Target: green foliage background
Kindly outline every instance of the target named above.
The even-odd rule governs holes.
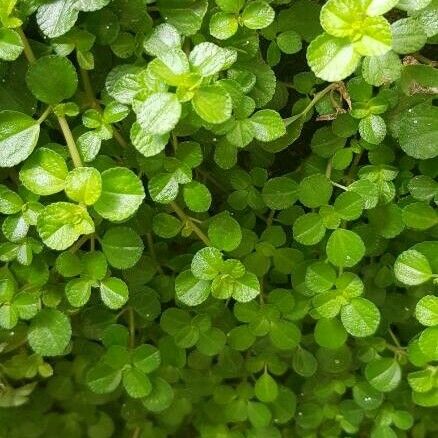
[[[437,436],[438,376],[438,181],[438,76],[433,54],[438,38],[438,0],[1,0],[0,5],[0,393],[0,438],[163,437],[235,438],[322,437],[423,438]]]

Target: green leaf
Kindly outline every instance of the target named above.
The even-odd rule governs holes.
[[[221,272],[223,265],[222,253],[216,248],[207,247],[198,251],[193,258],[191,265],[191,271],[195,277],[201,280],[212,280]]]
[[[269,180],[266,183],[263,187],[262,196],[264,201],[268,207],[274,210],[282,210],[290,207],[298,200],[298,184],[292,179],[285,177],[277,177]]]
[[[7,61],[14,61],[19,57],[23,50],[23,44],[19,35],[15,30],[4,28],[0,28],[0,59]]]
[[[102,181],[102,190],[101,195],[98,200],[94,205],[96,212],[104,218],[113,221],[121,221],[126,219],[135,213],[145,197],[144,189],[141,181],[131,170],[121,167],[115,167],[104,171],[101,175]]]
[[[385,54],[380,56],[375,56],[365,57],[362,63],[362,74],[367,83],[376,86],[392,83],[400,78],[402,70],[402,64],[399,57],[394,52],[390,51]]]
[[[221,85],[206,85],[199,88],[194,94],[192,102],[193,107],[197,114],[204,120],[209,123],[216,124],[223,123],[231,117],[232,109],[232,101],[231,97]]]
[[[307,60],[309,65],[316,76],[327,81],[339,81],[351,75],[357,67],[361,56],[356,52],[352,43],[347,39],[333,37],[327,34],[322,34],[311,42],[307,51]]]
[[[177,299],[188,306],[196,306],[200,304],[205,301],[208,297],[210,293],[210,281],[204,280],[200,280],[193,275],[191,271],[184,271],[177,276],[175,282],[175,290]]]
[[[207,0],[159,0],[157,4],[160,12],[166,19],[166,21],[176,27],[178,31],[184,35],[189,36],[195,34],[201,27],[204,16],[207,10],[208,4]]]
[[[228,251],[232,251],[240,245],[242,238],[242,232],[239,223],[227,212],[223,212],[211,219],[208,229],[208,236],[211,241],[212,245],[221,250]]]
[[[183,226],[179,219],[169,214],[165,213],[160,213],[154,216],[152,224],[152,228],[155,234],[161,237],[166,238],[171,238],[176,236],[181,230]]]
[[[255,138],[260,141],[267,142],[275,140],[281,137],[286,134],[286,130],[285,125],[282,118],[276,111],[270,110],[261,110],[252,115],[249,120],[252,131]]]
[[[65,185],[65,181],[68,173],[68,169],[64,158],[56,152],[47,148],[39,148],[26,160],[19,173],[20,180],[27,189],[36,194],[45,196],[53,194],[63,190]]]
[[[401,378],[401,370],[399,364],[395,359],[387,358],[378,358],[368,363],[365,369],[365,375],[367,380],[371,385],[372,387],[381,392],[389,392],[394,390],[399,385]]]
[[[353,191],[348,191],[340,194],[336,199],[334,205],[334,209],[341,219],[348,220],[354,220],[358,219],[361,215],[363,210],[364,201],[361,195]]]
[[[376,115],[370,115],[360,120],[359,125],[359,132],[362,138],[369,143],[376,145],[381,143],[384,139],[386,135],[386,125],[384,120],[380,116]]]
[[[65,288],[65,292],[68,302],[74,307],[81,307],[85,305],[89,301],[91,294],[91,289],[93,282],[88,279],[77,278],[72,280],[68,282]]]
[[[42,309],[32,321],[29,329],[28,338],[29,344],[33,351],[43,356],[55,356],[63,354],[70,341],[72,332],[70,322],[66,315],[55,309]]]
[[[255,394],[257,398],[261,401],[266,403],[274,401],[278,396],[278,387],[276,382],[271,376],[271,375],[265,372],[257,379],[254,388]]]
[[[86,209],[78,205],[65,202],[58,202],[46,206],[40,214],[37,223],[37,230],[44,244],[49,247],[56,250],[63,250],[69,247],[83,234],[89,234],[93,233],[95,229],[94,224]]]
[[[294,54],[300,52],[302,48],[302,43],[301,38],[299,34],[293,30],[288,30],[290,31],[283,32],[278,35],[276,40],[279,48],[283,53],[290,54]]]
[[[161,360],[160,351],[155,347],[151,345],[147,344],[143,344],[135,349],[132,354],[132,362],[133,366],[144,373],[148,374],[156,370],[160,366]]]
[[[424,230],[428,229],[434,226],[438,223],[438,216],[436,211],[431,206],[424,202],[415,202],[405,206],[402,212],[402,216],[403,220],[407,227],[415,229]]]
[[[254,273],[247,272],[242,276],[233,280],[232,291],[231,295],[236,301],[241,302],[247,302],[253,300],[260,292],[260,284],[258,279]]]
[[[408,250],[400,254],[397,258],[394,265],[394,272],[397,279],[401,282],[409,286],[418,285],[428,281],[432,276],[432,271],[428,259],[421,253],[415,250]]]
[[[301,216],[294,222],[293,229],[293,235],[295,240],[304,245],[314,245],[321,241],[325,235],[326,229],[323,223],[321,216],[316,213],[308,213]]]
[[[4,185],[0,185],[0,213],[7,215],[14,214],[20,212],[23,206],[23,201],[19,195]]]
[[[168,408],[171,404],[174,397],[174,393],[172,387],[163,378],[157,377],[152,381],[153,385],[152,392],[148,396],[142,400],[143,405],[151,412],[159,412],[163,411]]]
[[[365,254],[365,246],[361,238],[354,232],[344,229],[336,229],[330,236],[327,242],[326,250],[328,259],[333,265],[340,267],[351,267],[357,264],[362,259]]]
[[[176,95],[168,92],[159,92],[152,94],[136,108],[139,126],[148,134],[153,135],[162,135],[167,133],[175,127],[181,116],[181,106]]]
[[[428,361],[438,361],[438,326],[429,327],[424,330],[421,334],[418,341],[420,349],[425,356],[427,357]]]
[[[438,297],[431,295],[426,295],[420,299],[417,304],[415,310],[415,315],[420,323],[426,326],[433,326],[438,325]]]
[[[48,104],[56,104],[71,97],[75,94],[78,84],[77,74],[75,68],[71,62],[66,58],[53,55],[41,57],[29,67],[26,77],[26,83],[34,96],[39,100]],[[50,81],[46,79],[50,77]]]
[[[210,192],[207,187],[203,184],[196,181],[192,181],[184,186],[183,191],[183,197],[185,202],[187,206],[190,210],[198,213],[208,211],[210,207],[212,201],[212,197]]]
[[[376,331],[380,321],[380,314],[378,308],[369,300],[362,298],[353,298],[350,303],[341,308],[341,317],[342,323],[347,332],[353,336],[358,337],[364,337],[372,335]]]
[[[100,292],[102,300],[106,306],[112,309],[119,309],[127,302],[129,294],[128,287],[125,282],[118,278],[114,277],[109,277],[101,282],[100,287]]]
[[[333,191],[332,185],[329,179],[325,175],[321,174],[315,174],[309,176],[305,178],[300,182],[299,191],[299,199],[301,203],[305,206],[309,208],[315,208],[328,203]]]
[[[98,170],[92,167],[80,167],[69,172],[65,180],[65,191],[68,197],[72,200],[85,205],[93,205],[100,197],[102,190],[102,179]]]
[[[425,106],[421,105],[412,109],[408,109],[404,114],[400,122],[399,142],[401,147],[405,153],[412,157],[422,160],[430,159],[438,156],[438,149],[436,146],[438,139],[438,129],[435,122],[438,116],[438,108],[433,106]]]
[[[307,268],[305,278],[305,286],[315,293],[321,293],[330,290],[334,286],[336,279],[336,273],[333,267],[326,263],[320,262],[313,263]]]
[[[36,17],[38,25],[42,31],[47,37],[52,38],[58,37],[64,34],[73,27],[78,17],[78,10],[75,6],[76,0],[55,0],[51,2],[40,5]]]
[[[393,38],[392,48],[396,53],[403,54],[413,53],[421,49],[426,44],[427,36],[420,22],[412,18],[406,18],[395,21],[391,26]]]
[[[0,307],[0,325],[3,329],[10,330],[14,328],[17,324],[19,319],[19,316],[17,311],[13,305],[5,304]]]
[[[36,121],[27,115],[16,111],[0,111],[0,167],[12,167],[26,159],[33,151],[37,143],[40,131],[40,126]]]
[[[122,379],[123,385],[125,389],[129,396],[135,399],[145,397],[151,393],[152,389],[152,385],[147,375],[144,374],[140,371],[134,368],[129,368],[124,370]]]
[[[317,321],[315,326],[314,335],[316,343],[322,347],[329,349],[337,349],[344,345],[348,337],[348,335],[342,324],[338,319],[334,318],[332,319],[322,318]]]
[[[243,11],[241,15],[242,23],[250,29],[262,29],[270,25],[273,21],[275,17],[275,12],[272,8],[268,3],[264,1],[257,0],[247,4]]]
[[[169,173],[164,173],[162,174],[154,175],[149,181],[148,185],[148,189],[151,197],[154,201],[158,203],[165,204],[169,203],[177,197],[179,188],[178,183],[174,175]]]
[[[143,252],[144,246],[143,242],[139,235],[131,228],[123,226],[113,227],[107,230],[102,239],[102,249],[110,265],[118,269],[127,269],[135,266],[140,259]]]
[[[99,363],[88,370],[86,377],[86,382],[89,388],[95,393],[100,394],[104,394],[112,392],[118,387],[122,379],[122,374],[120,370],[113,368],[105,363]]]
[[[270,339],[272,344],[277,348],[281,350],[290,350],[295,348],[299,343],[301,339],[301,333],[298,327],[292,322],[279,320],[272,323],[269,334]]]
[[[75,4],[75,8],[79,10],[80,11],[95,11],[101,9],[110,3],[111,0],[76,0]]]
[[[243,7],[245,3],[245,0],[215,0],[215,3],[224,11],[230,13],[238,13]]]

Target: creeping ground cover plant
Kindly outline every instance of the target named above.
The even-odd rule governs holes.
[[[438,40],[438,0],[0,0],[0,438],[345,438],[430,438],[438,436],[438,74],[434,57]]]

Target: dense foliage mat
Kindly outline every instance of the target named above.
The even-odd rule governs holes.
[[[432,50],[438,42],[438,0],[1,0],[0,5],[0,264],[0,438],[160,438],[403,437],[426,438],[438,435],[438,214],[438,109],[434,101],[438,92],[438,76]]]

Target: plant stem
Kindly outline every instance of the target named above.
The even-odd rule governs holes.
[[[331,181],[331,183],[332,185],[341,189],[345,191],[349,190],[348,189],[346,186],[339,184],[335,182]]]
[[[154,245],[152,233],[148,232],[146,235],[148,246],[150,254],[156,265],[159,273],[162,274],[164,273],[162,268],[158,261],[155,250]]]
[[[130,344],[130,348],[133,349],[135,345],[135,318],[134,311],[132,307],[130,307],[128,311],[129,324],[129,328],[130,340],[129,338]]]
[[[23,31],[21,27],[20,27],[16,29],[20,37],[23,44],[23,49],[25,56],[30,64],[32,64],[36,62],[36,58],[27,38]]]
[[[52,110],[51,106],[48,106],[46,109],[37,120],[38,125],[39,124],[43,123],[43,122],[50,114]]]
[[[69,152],[75,167],[82,167],[83,165],[74,139],[69,126],[67,120],[63,117],[58,116],[58,120],[69,150]]]
[[[189,223],[192,230],[198,237],[206,246],[211,246],[211,243],[208,238],[202,231],[185,213],[175,202],[171,202],[170,205],[175,212],[181,220],[185,223]]]
[[[333,90],[337,88],[339,88],[339,83],[335,82],[330,84],[325,88],[319,92],[315,94],[312,100],[303,111],[298,114],[295,115],[285,119],[284,120],[285,125],[288,126],[295,121],[306,115],[326,94]]]

